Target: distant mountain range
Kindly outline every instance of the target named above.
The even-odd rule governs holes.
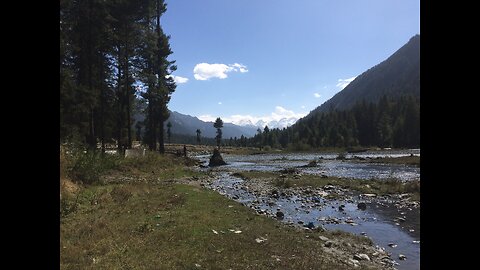
[[[263,130],[267,125],[270,129],[275,128],[281,128],[279,129],[285,128],[294,124],[299,118],[292,117],[290,118],[283,118],[277,121],[277,120],[266,121],[262,120],[258,120],[257,122],[253,123],[249,120],[241,120],[237,122],[233,123],[239,126],[246,127],[255,128],[255,129],[259,128]]]
[[[196,136],[196,130],[200,129],[202,137],[213,138],[216,136],[216,130],[213,126],[213,122],[204,121],[192,116],[179,113],[175,111],[171,111],[170,116],[164,124],[166,132],[167,128],[166,126],[169,121],[172,125],[171,130],[172,134],[181,134],[185,135]],[[258,127],[252,126],[241,126],[230,123],[224,123],[224,127],[222,129],[222,135],[223,139],[235,138],[236,137],[239,139],[242,135],[246,137],[253,137],[256,133]],[[134,115],[135,122],[144,120],[145,118],[144,114],[139,112],[143,109],[144,104],[138,104],[139,107]],[[135,123],[132,126],[134,129]]]
[[[350,109],[356,103],[364,100],[368,103],[371,102],[375,103],[379,101],[382,96],[385,95],[390,98],[396,98],[405,95],[409,95],[420,96],[420,35],[415,35],[410,40],[387,59],[379,64],[369,69],[360,75],[341,91],[313,111],[309,115],[315,114],[321,112],[327,112],[333,109],[340,110]]]
[[[165,123],[171,122],[172,125],[171,132],[175,134],[182,134],[196,136],[196,130],[200,129],[202,137],[214,138],[216,135],[216,130],[213,126],[213,122],[206,122],[199,119],[195,117],[189,115],[185,115],[175,111],[170,113],[170,117]],[[224,127],[222,129],[222,136],[224,139],[233,138],[235,137],[240,138],[242,135],[246,137],[253,137],[256,133],[258,127],[252,126],[241,126],[230,123],[224,123]]]

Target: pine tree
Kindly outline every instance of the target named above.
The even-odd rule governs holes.
[[[197,144],[200,144],[201,142],[201,131],[202,130],[198,129],[196,131],[196,136]]]
[[[222,132],[221,128],[223,128],[223,120],[222,122],[221,118],[217,118],[213,125],[217,130],[216,140],[218,149],[220,149],[220,145],[222,137]]]

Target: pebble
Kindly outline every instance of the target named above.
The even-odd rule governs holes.
[[[324,236],[319,236],[319,239],[326,242],[327,241],[330,239]]]
[[[353,257],[353,259],[358,260],[358,261],[363,260],[370,261],[370,259],[368,255],[366,254],[355,254]]]

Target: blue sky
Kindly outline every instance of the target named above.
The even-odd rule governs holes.
[[[237,123],[241,120],[266,121],[284,118],[297,118],[305,115],[330,98],[355,77],[387,58],[416,34],[420,34],[420,0],[299,0],[295,1],[275,0],[167,0],[167,11],[162,18],[162,25],[165,32],[171,36],[170,43],[173,53],[169,59],[177,61],[178,70],[174,72],[178,85],[169,104],[171,110],[199,117],[204,120],[220,117],[225,121]]]

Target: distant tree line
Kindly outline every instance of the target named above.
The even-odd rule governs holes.
[[[184,144],[199,145],[203,145],[216,146],[217,142],[216,138],[209,138],[203,137],[201,138],[201,142],[198,142],[197,137],[196,135],[177,134],[173,133],[172,132],[171,139],[171,143],[174,144]]]
[[[216,136],[215,138],[201,137],[200,141],[197,139],[200,138],[196,135],[192,135],[180,134],[171,133],[171,143],[180,144],[205,145],[214,146],[218,146],[219,142]],[[235,137],[231,137],[227,139],[221,139],[220,146],[225,146],[244,147],[251,146],[247,144],[248,138],[242,135],[240,138]]]
[[[169,43],[169,37],[164,33],[160,24],[160,19],[167,9],[163,0],[60,0],[60,138],[62,142],[75,141],[88,145],[90,149],[96,149],[98,142],[104,152],[106,143],[116,143],[120,151],[132,146],[133,137],[142,133],[140,129],[145,128],[144,140],[151,150],[157,150],[157,142],[160,152],[164,152],[164,122],[169,116],[167,105],[176,86],[171,74],[176,68],[174,62],[167,59],[172,52]],[[134,126],[132,114],[135,96],[139,96],[148,104],[145,112],[146,118],[143,124]]]
[[[313,114],[301,119],[291,127],[282,129],[269,129],[267,125],[263,131],[259,129],[254,137],[247,140],[245,146],[281,148],[291,148],[295,150],[304,150],[321,147],[348,147],[359,146],[400,147],[420,147],[420,99],[416,96],[403,96],[399,98],[389,99],[384,95],[378,103],[368,103],[364,101],[356,103],[350,110],[332,110],[328,112]]]

